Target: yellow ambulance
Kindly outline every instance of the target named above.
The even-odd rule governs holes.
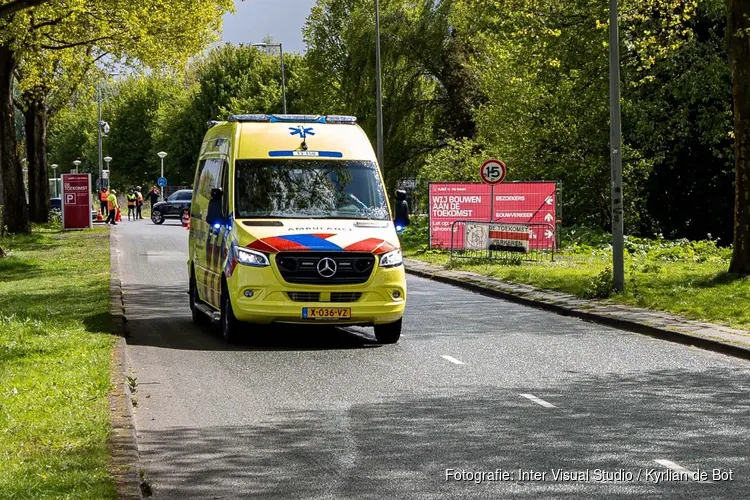
[[[407,290],[400,244],[373,148],[354,117],[297,115],[234,115],[222,122],[211,122],[201,146],[191,205],[188,265],[191,309],[195,323],[220,322],[223,336],[230,343],[253,335],[256,324],[287,323],[373,326],[378,343],[396,343],[400,337]]]

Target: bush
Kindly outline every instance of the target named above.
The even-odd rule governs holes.
[[[400,239],[403,250],[410,250],[425,251],[429,249],[429,220],[427,216],[415,216],[411,218],[410,225],[406,227],[400,235]]]
[[[610,268],[606,268],[600,273],[589,281],[586,288],[583,293],[583,297],[590,299],[599,299],[610,298],[615,294],[614,290],[612,270]]]

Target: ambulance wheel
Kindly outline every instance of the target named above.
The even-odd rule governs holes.
[[[151,215],[151,219],[154,224],[159,225],[164,223],[164,217],[159,210],[154,210]]]
[[[401,335],[402,323],[402,318],[397,321],[392,323],[377,325],[374,326],[376,341],[381,344],[393,344],[397,343]]]
[[[222,288],[221,303],[221,329],[222,335],[225,341],[231,344],[236,343],[239,339],[240,322],[236,318],[234,314],[226,284],[223,284]]]
[[[190,303],[190,307],[192,315],[192,319],[193,323],[199,326],[205,326],[209,324],[209,319],[196,305],[201,302],[198,292],[196,281],[193,273],[191,273],[189,289]]]

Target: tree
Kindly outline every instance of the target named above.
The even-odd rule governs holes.
[[[26,153],[28,173],[29,215],[32,222],[43,223],[48,221],[50,208],[47,166],[47,133],[49,119],[66,106],[91,69],[107,54],[93,56],[91,47],[81,46],[62,50],[45,50],[29,54],[20,65],[17,74],[18,86],[22,93],[22,98],[15,103],[24,113]]]
[[[448,138],[471,136],[474,132],[473,108],[479,101],[473,74],[468,66],[466,48],[450,29],[453,0],[438,2],[427,0],[412,2],[391,0],[380,3],[382,24],[381,35],[383,77],[384,174],[391,189],[402,178],[415,175],[429,153],[446,146]],[[370,138],[374,142],[376,126],[375,99],[375,40],[374,3],[370,0],[320,0],[313,9],[303,30],[308,50],[305,56],[308,68],[309,102],[316,113],[354,114]]]
[[[13,106],[11,90],[13,74],[18,65],[30,55],[37,54],[43,50],[61,50],[84,46],[92,47],[94,54],[110,53],[114,60],[141,65],[167,65],[178,66],[214,38],[224,12],[233,8],[232,0],[214,0],[199,2],[192,0],[176,0],[168,2],[157,0],[130,0],[119,2],[114,9],[108,0],[75,0],[64,2],[40,2],[16,0],[5,11],[10,14],[0,18],[0,166],[3,178],[4,198],[4,222],[11,232],[27,232],[31,229],[22,187],[23,183],[21,168],[15,153],[15,135],[11,134]],[[38,6],[21,10],[32,3]]]
[[[734,240],[733,253],[729,271],[733,273],[750,274],[750,63],[750,3],[746,0],[727,0],[728,10],[728,51],[733,83],[734,129],[734,139],[736,170]]]

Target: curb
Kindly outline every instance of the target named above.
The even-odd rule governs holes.
[[[745,359],[750,359],[750,347],[745,347],[683,332],[672,330],[618,317],[609,316],[536,299],[526,297],[457,278],[441,275],[425,270],[409,268],[407,263],[405,269],[408,274],[454,286],[487,296],[498,298],[565,316],[578,318],[586,321],[636,333],[642,334],[680,344],[698,347],[707,350]]]
[[[111,311],[114,330],[117,337],[112,349],[110,379],[111,386],[110,401],[112,429],[109,442],[112,459],[111,471],[115,484],[118,499],[129,500],[143,500],[141,470],[130,389],[127,383],[126,332],[126,323],[118,255],[114,237],[110,230],[110,263],[111,267],[110,282]]]

